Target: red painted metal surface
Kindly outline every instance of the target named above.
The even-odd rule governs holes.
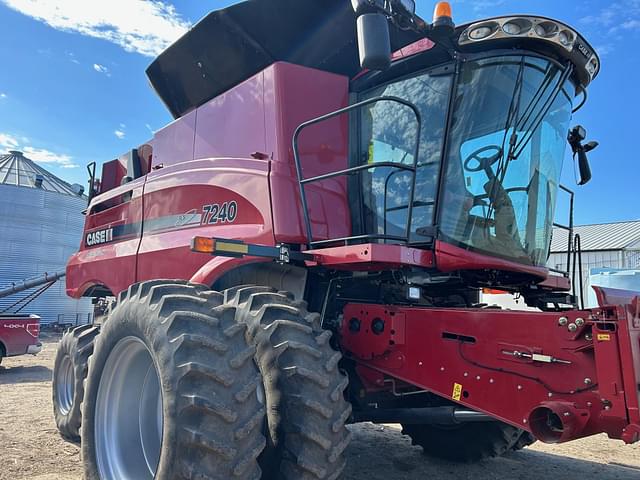
[[[138,253],[137,281],[158,278],[179,278],[190,279],[209,259],[205,256],[190,251],[190,239],[196,235],[243,239],[248,242],[269,245],[274,244],[271,222],[268,182],[269,162],[251,159],[210,159],[194,161],[155,171],[149,175],[145,186],[144,225]],[[205,218],[207,205],[221,205],[235,201],[237,213],[233,221],[219,221],[213,223]]]
[[[126,174],[126,165],[122,163],[118,158],[109,162],[105,162],[102,166],[102,170],[99,193],[104,193],[120,185],[122,179]]]
[[[273,201],[273,217],[276,242],[295,243],[306,243],[297,178],[294,165],[292,143],[294,131],[301,123],[344,107],[348,104],[348,78],[342,76],[285,63],[277,63],[265,75],[265,92],[272,93],[271,100],[267,105],[267,130],[275,133],[267,143],[274,155],[270,184]],[[305,178],[343,169],[348,167],[348,116],[341,116],[309,128],[300,136],[300,158]],[[307,185],[306,190],[310,218],[315,239],[340,238],[351,234],[351,224],[345,177],[340,177]]]
[[[571,290],[571,282],[569,278],[561,275],[549,274],[547,278],[538,284],[538,286],[549,290],[556,291],[567,291],[567,292]]]
[[[295,128],[304,121],[346,105],[348,100],[348,78],[286,63],[277,63],[157,132],[152,141],[152,169],[147,175],[121,186],[115,186],[93,199],[85,225],[85,238],[90,234],[105,242],[81,245],[79,252],[72,256],[67,267],[67,294],[78,298],[92,286],[103,285],[116,294],[136,281],[155,278],[195,278],[199,281],[212,282],[232,264],[226,261],[214,262],[189,250],[190,239],[196,235],[241,239],[247,242],[268,245],[283,241],[301,243],[305,240],[297,180],[293,163],[291,140]],[[334,179],[308,188],[309,208],[314,231],[321,238],[350,235],[350,218],[345,179]],[[305,174],[311,176],[346,167],[348,142],[347,119],[327,122],[302,143],[302,155]],[[221,207],[234,202],[237,214],[232,221],[202,222],[208,205]]]
[[[32,349],[40,345],[39,339],[40,323],[40,318],[35,315],[0,315],[0,342],[5,352],[5,356],[13,356],[22,355],[28,353],[29,347]],[[33,353],[38,353],[34,350]]]
[[[436,241],[435,252],[436,264],[439,271],[448,272],[463,270],[481,270],[486,269],[499,270],[529,274],[544,280],[548,277],[549,270],[545,268],[526,265],[478,253],[440,241]]]
[[[79,251],[70,257],[66,269],[66,291],[69,296],[78,298],[89,288],[96,285],[104,285],[116,294],[136,281],[136,259],[141,233],[134,231],[129,235],[125,235],[118,241],[91,247],[87,246],[86,239],[89,234],[127,225],[139,225],[142,221],[142,196],[145,177],[143,177],[95,197],[92,202],[86,216],[83,238]]]
[[[152,168],[156,168],[162,166],[166,167],[174,164],[191,160],[194,158],[194,146],[197,112],[193,111],[161,129],[154,134]]]
[[[374,270],[397,268],[403,265],[410,265],[426,267],[434,267],[433,255],[431,251],[395,245],[377,244],[364,244],[360,245],[344,246],[310,250],[306,252],[313,255],[316,264],[338,269],[359,270]]]
[[[245,81],[229,91],[213,99],[197,109],[197,120],[195,130],[194,159],[199,159],[220,157],[243,158],[250,158],[253,152],[264,152],[271,156],[272,152],[267,150],[266,140],[265,111],[265,105],[273,100],[265,96],[264,85],[266,72],[262,72]]]
[[[344,311],[341,344],[346,353],[361,365],[433,392],[527,430],[532,430],[546,441],[558,442],[602,432],[629,442],[636,441],[640,419],[638,412],[638,374],[640,370],[640,331],[636,297],[634,305],[608,307],[592,311],[576,311],[557,313],[503,311],[483,309],[437,309],[361,304],[348,304]],[[567,422],[563,436],[547,436],[536,430],[541,415],[551,410]],[[535,354],[553,357],[562,362],[552,363],[524,358]],[[376,319],[384,320],[384,331],[374,334],[373,324]],[[350,330],[351,319],[357,319],[361,326],[359,331]],[[512,352],[524,353],[520,357]]]

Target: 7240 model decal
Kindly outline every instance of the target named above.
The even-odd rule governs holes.
[[[231,223],[235,221],[238,211],[238,207],[236,201],[232,201],[228,202],[225,202],[221,204],[211,204],[202,206],[203,212],[201,223],[202,224]]]

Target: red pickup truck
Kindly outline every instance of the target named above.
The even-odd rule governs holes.
[[[42,345],[39,340],[40,326],[40,317],[36,315],[20,314],[12,315],[0,315],[0,363],[4,357],[28,354],[35,355],[41,351]]]

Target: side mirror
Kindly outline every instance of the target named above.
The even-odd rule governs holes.
[[[592,174],[587,155],[588,152],[594,149],[598,146],[598,142],[592,141],[584,145],[582,143],[586,138],[586,131],[583,126],[577,125],[570,130],[567,139],[572,149],[575,158],[577,156],[579,178],[577,182],[578,185],[583,185],[589,182],[592,178]]]
[[[583,185],[589,182],[592,178],[592,174],[590,166],[587,155],[585,151],[581,149],[577,152],[578,162],[578,168],[579,176],[578,185]]]
[[[391,65],[391,54],[390,37],[388,21],[385,15],[381,13],[366,13],[357,16],[357,33],[360,64],[363,69],[376,70],[385,70]]]

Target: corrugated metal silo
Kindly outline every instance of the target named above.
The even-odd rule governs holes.
[[[70,255],[77,250],[83,230],[84,218],[82,211],[86,206],[86,197],[82,195],[78,186],[71,186],[24,156],[21,152],[11,151],[5,155],[0,155],[0,287],[48,272],[63,270]],[[93,309],[90,299],[75,300],[66,296],[64,280],[60,280],[25,307],[21,313],[34,313],[40,316],[43,323],[60,322],[85,323],[90,319]],[[0,299],[0,311],[4,310],[30,291]]]

